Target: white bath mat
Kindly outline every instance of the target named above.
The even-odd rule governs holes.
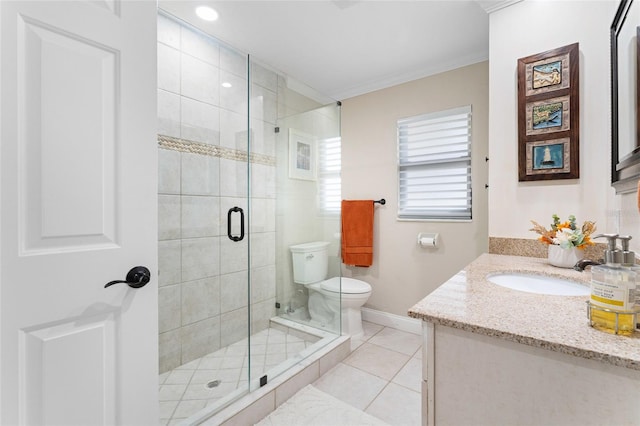
[[[388,426],[386,423],[319,390],[311,385],[308,385],[284,403],[255,426],[295,426],[299,425],[310,426]]]

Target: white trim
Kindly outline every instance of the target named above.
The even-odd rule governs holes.
[[[489,14],[507,7],[520,2],[523,0],[476,0],[483,9]]]
[[[418,319],[396,315],[364,307],[361,307],[362,320],[393,328],[398,330],[420,335],[422,332],[422,321]]]
[[[341,88],[330,94],[331,98],[343,100],[381,90],[405,83],[461,68],[489,60],[489,54],[488,49],[480,52],[457,58],[448,62],[441,62],[437,64],[423,65],[406,71],[401,73],[396,73],[377,79],[362,83],[358,85],[349,87]]]
[[[298,80],[290,76],[285,74],[284,77],[286,87],[291,90],[298,93],[303,95],[317,102],[322,105],[327,105],[335,102],[335,99],[329,97],[323,94],[322,94]],[[257,62],[262,66],[278,74],[283,74],[282,72],[278,71],[271,67],[260,62]],[[252,57],[252,61],[256,61],[256,59]]]
[[[435,425],[435,343],[435,324],[430,322],[423,322],[423,341],[422,354],[423,358],[422,367],[423,380],[426,381],[426,398],[422,397],[423,403],[423,410],[422,415],[423,419],[423,423],[430,426]]]

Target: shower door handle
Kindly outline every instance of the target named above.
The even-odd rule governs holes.
[[[236,242],[243,240],[245,234],[244,229],[244,213],[242,208],[236,206],[230,209],[229,208],[227,219],[227,234],[229,239]],[[231,218],[234,212],[240,212],[240,235],[236,236],[232,235],[231,227]]]

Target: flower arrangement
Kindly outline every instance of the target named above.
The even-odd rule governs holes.
[[[553,222],[549,231],[543,226],[532,220],[534,227],[529,231],[533,231],[541,235],[538,239],[542,242],[551,245],[558,245],[566,249],[575,247],[581,249],[594,244],[590,236],[595,232],[596,228],[595,222],[589,221],[585,221],[581,228],[576,227],[576,219],[574,215],[568,216],[568,221],[562,222],[558,216],[552,214]]]

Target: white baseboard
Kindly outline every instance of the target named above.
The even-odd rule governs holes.
[[[362,320],[397,329],[398,330],[420,335],[422,334],[422,321],[418,319],[396,315],[364,307],[361,307]]]

